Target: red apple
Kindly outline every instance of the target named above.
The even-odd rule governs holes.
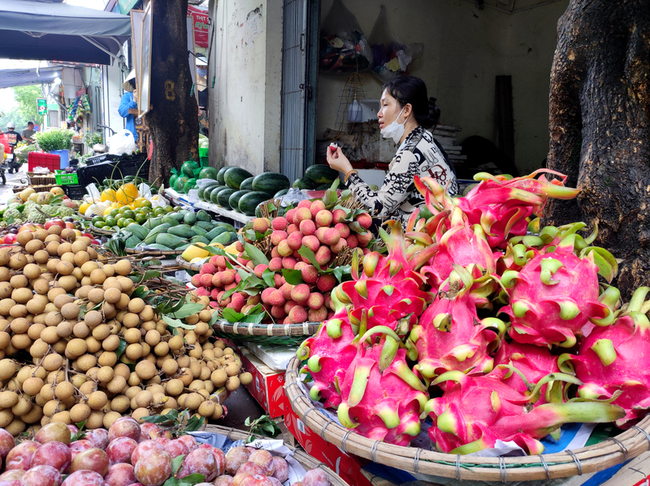
[[[44,229],[48,230],[51,227],[56,225],[57,226],[61,227],[62,229],[66,228],[66,223],[61,219],[54,219],[47,221],[44,226]]]

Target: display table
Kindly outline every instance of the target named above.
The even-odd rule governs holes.
[[[209,203],[191,198],[184,194],[180,194],[176,191],[174,189],[166,188],[163,195],[176,205],[188,205],[195,209],[202,209],[219,215],[244,225],[254,219],[254,218],[235,211],[229,210],[215,204]]]

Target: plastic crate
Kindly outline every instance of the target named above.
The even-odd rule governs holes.
[[[79,185],[63,185],[63,189],[66,195],[71,199],[79,200],[83,198],[84,195],[86,195],[86,190],[85,186]]]
[[[119,160],[120,156],[112,154],[100,154],[95,156],[89,157],[85,160],[86,165],[90,166],[98,164],[103,162]]]
[[[78,184],[78,178],[76,173],[67,173],[62,170],[57,170],[55,174],[56,182],[57,185],[74,185]]]
[[[77,172],[79,184],[85,187],[89,184],[94,183],[100,183],[107,178],[119,179],[123,176],[136,175],[144,179],[148,179],[149,169],[149,161],[146,157],[146,153],[142,155],[123,157],[115,161],[108,161],[90,166],[79,168]]]
[[[41,167],[48,168],[51,172],[55,172],[56,170],[61,169],[60,165],[61,163],[60,156],[55,154],[51,154],[40,152],[30,152],[28,155],[28,171],[32,172],[35,167]]]

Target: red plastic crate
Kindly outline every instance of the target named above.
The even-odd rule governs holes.
[[[50,172],[61,169],[60,165],[61,163],[59,155],[55,154],[51,154],[40,152],[30,152],[28,155],[28,171],[32,172],[35,167],[44,167],[50,169]]]

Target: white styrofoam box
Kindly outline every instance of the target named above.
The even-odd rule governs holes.
[[[281,346],[265,344],[249,343],[244,344],[248,349],[271,369],[281,371],[286,370],[289,362],[296,354],[298,346]]]

